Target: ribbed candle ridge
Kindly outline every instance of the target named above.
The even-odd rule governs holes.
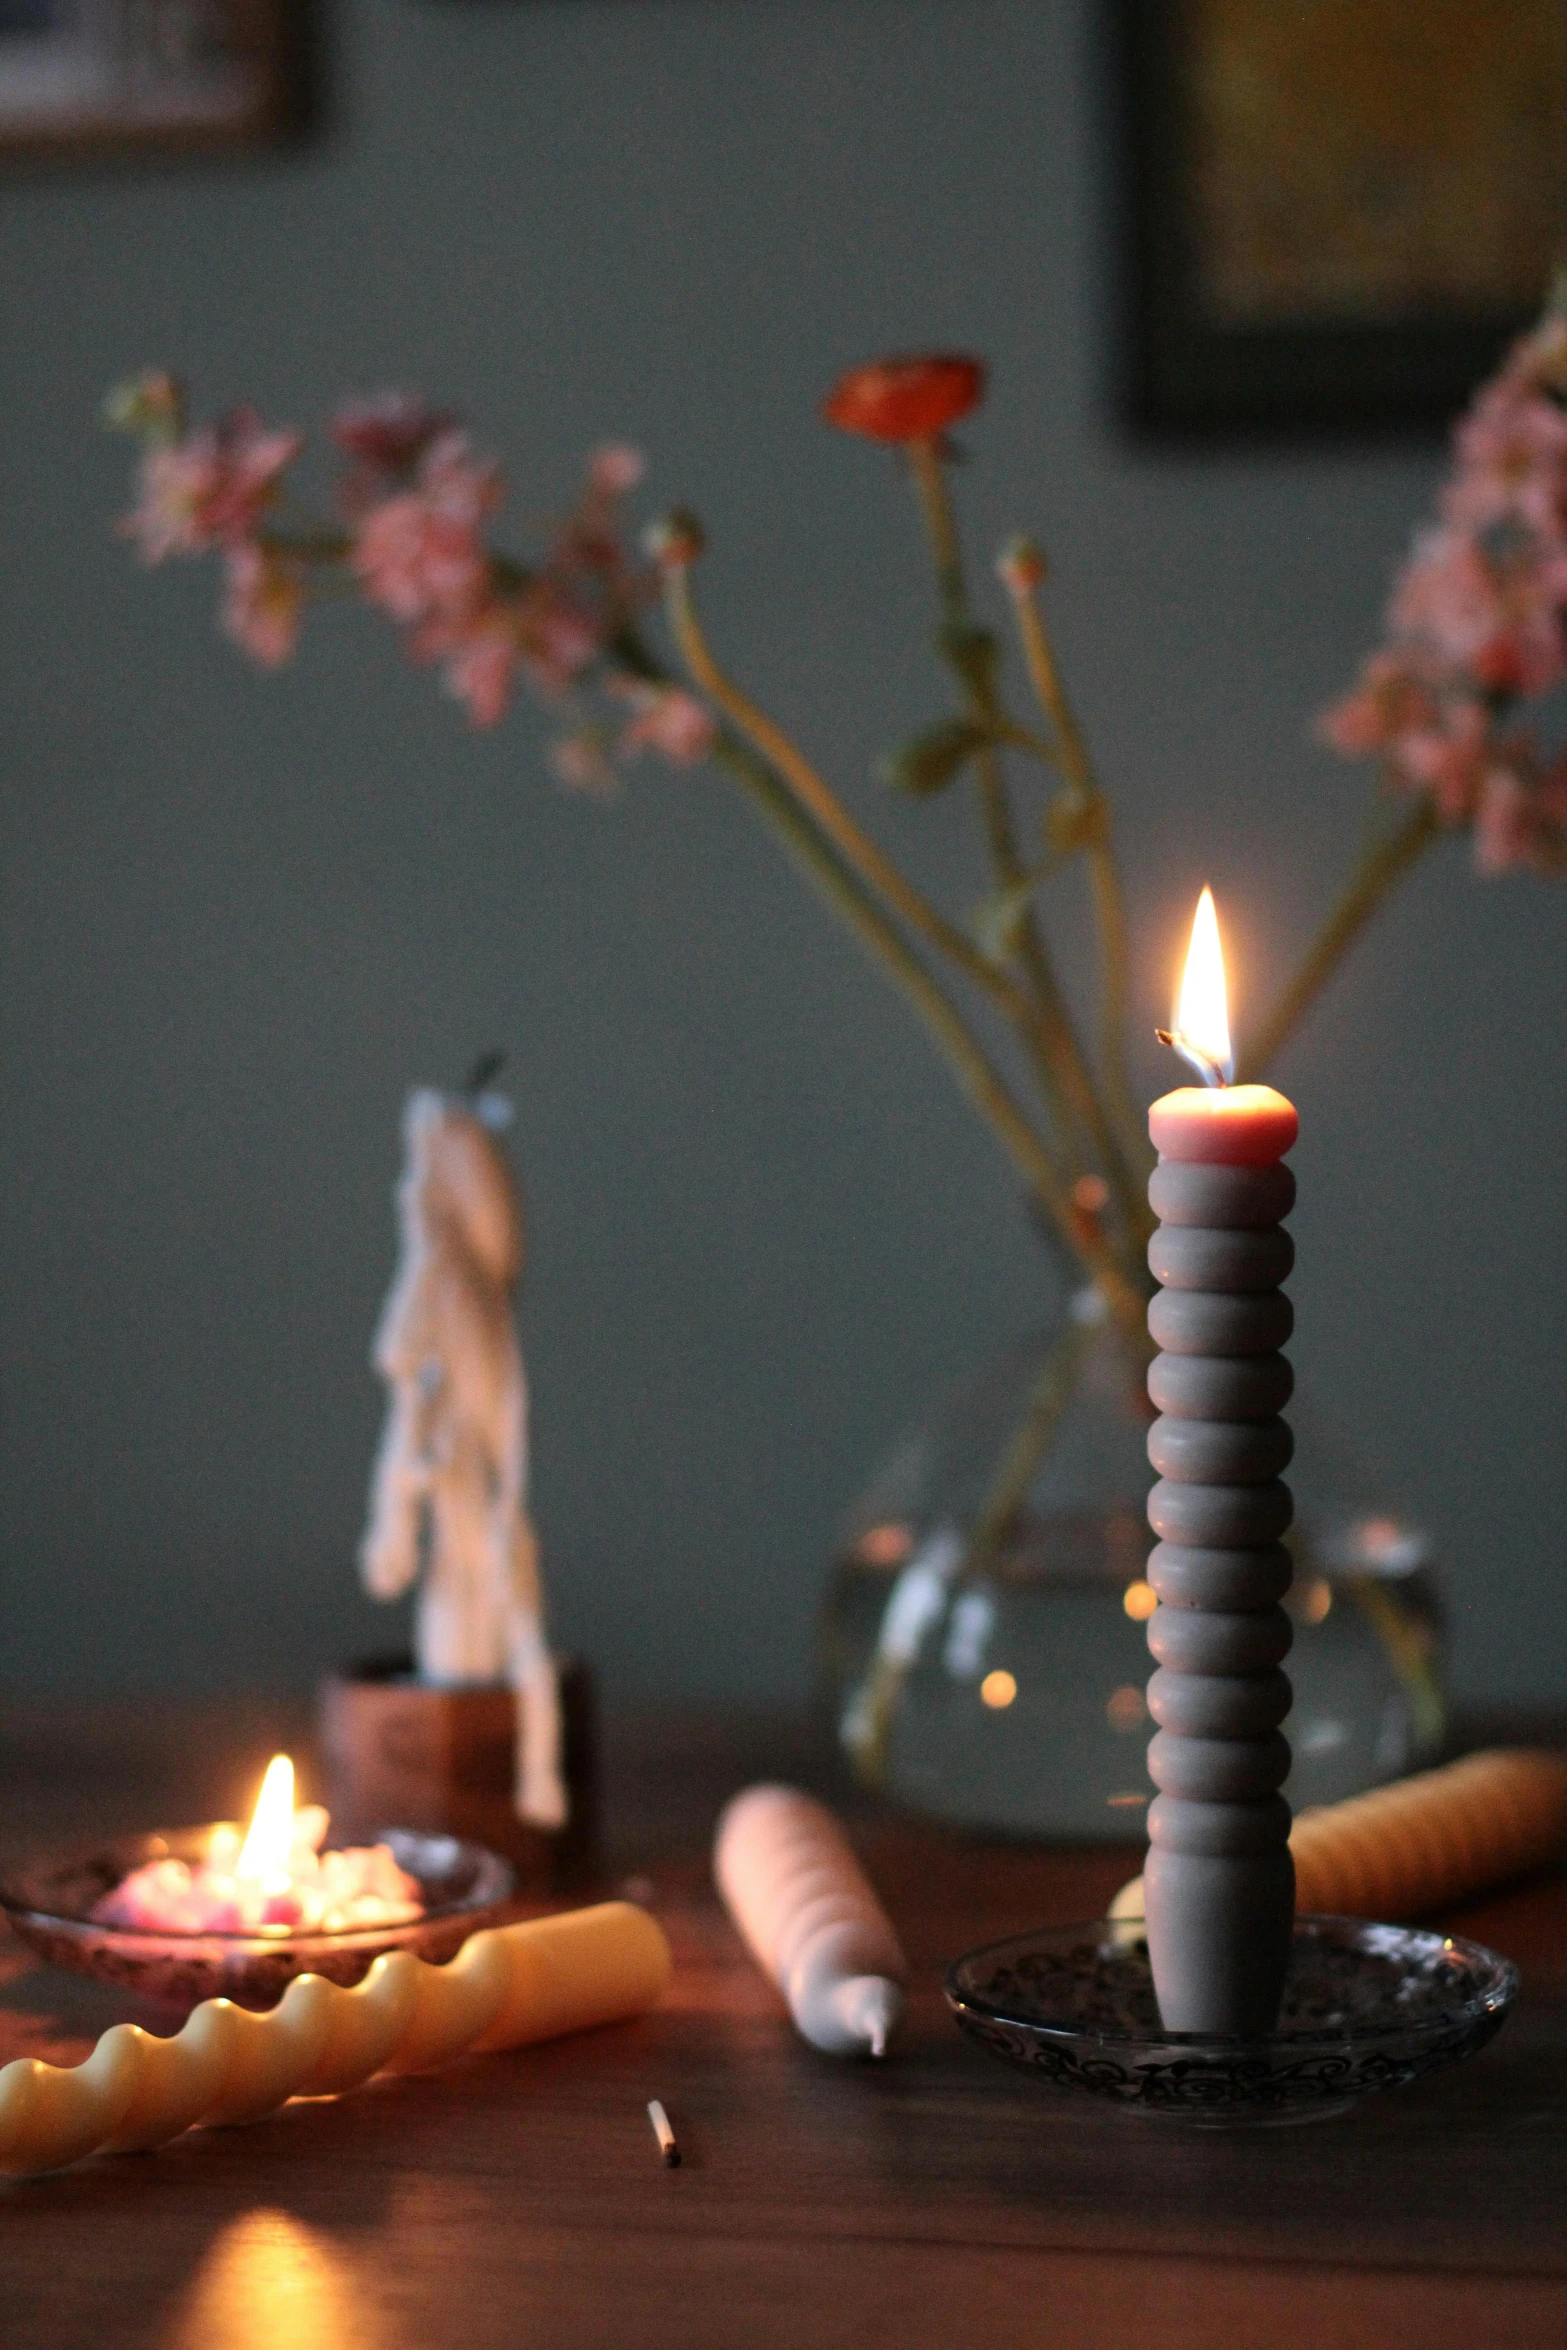
[[[1290,1557],[1281,1544],[1293,1507],[1283,1476],[1293,1443],[1281,1411],[1292,1391],[1291,1369],[1279,1351],[1292,1333],[1292,1308],[1278,1287],[1293,1266],[1293,1246],[1280,1224],[1294,1202],[1294,1180],[1283,1164],[1207,1164],[1165,1155],[1149,1181],[1149,1202],[1161,1220],[1147,1255],[1160,1289],[1149,1307],[1149,1331],[1160,1348],[1147,1382],[1157,1414],[1147,1445],[1158,1478],[1147,1509],[1157,1540],[1147,1572],[1158,1602],[1147,1631],[1156,1666],[1147,1691],[1156,1730],[1148,1766],[1159,1792],[1151,1807],[1144,1887],[1150,1956],[1161,2016],[1167,2030],[1260,2035],[1275,2024],[1289,1953],[1294,1901],[1289,1809],[1278,1792],[1291,1762],[1280,1728],[1292,1699],[1282,1664],[1292,1628],[1279,1603],[1290,1582]]]

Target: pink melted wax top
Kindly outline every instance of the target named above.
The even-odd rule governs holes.
[[[1244,1084],[1235,1086],[1183,1087],[1154,1102],[1149,1113],[1150,1139],[1162,1158],[1191,1163],[1267,1166],[1285,1156],[1298,1138],[1299,1119],[1295,1107],[1272,1087]]]
[[[291,1933],[347,1931],[408,1922],[424,1912],[417,1881],[401,1869],[388,1845],[322,1850],[330,1818],[324,1808],[312,1804],[295,1811],[286,1865],[259,1875],[239,1875],[242,1831],[225,1824],[214,1828],[206,1861],[194,1868],[174,1856],[151,1861],[132,1872],[92,1908],[93,1921],[122,1928],[168,1932],[285,1935]]]

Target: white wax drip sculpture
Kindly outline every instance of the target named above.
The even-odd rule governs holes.
[[[416,1652],[421,1679],[445,1686],[510,1684],[518,1702],[516,1808],[520,1818],[550,1830],[567,1821],[557,1674],[546,1640],[536,1533],[528,1509],[528,1396],[512,1305],[525,1254],[520,1197],[496,1132],[510,1115],[502,1098],[481,1093],[458,1099],[420,1089],[409,1097],[404,1120],[405,1163],[397,1194],[403,1252],[374,1342],[373,1363],[390,1390],[387,1419],[373,1477],[360,1569],[369,1592],[388,1601],[404,1594],[423,1573],[416,1618]]]

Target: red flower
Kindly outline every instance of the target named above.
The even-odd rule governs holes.
[[[885,359],[853,370],[841,378],[823,404],[824,419],[841,429],[892,444],[935,438],[981,402],[987,373],[981,361],[954,353]]]

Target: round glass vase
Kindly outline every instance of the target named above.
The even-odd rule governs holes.
[[[860,1776],[904,1807],[978,1831],[1053,1840],[1142,1842],[1149,1799],[1146,1620],[1156,1603],[1148,1582],[1146,1356],[1088,1290],[1074,1298],[1062,1329],[1016,1342],[891,1455],[847,1517],[821,1617],[821,1668],[840,1738]],[[1333,1802],[1436,1759],[1445,1726],[1438,1670],[1440,1620],[1425,1538],[1399,1513],[1354,1494],[1292,1406],[1297,1430],[1295,1580],[1290,1594],[1293,1770],[1284,1791],[1295,1809]]]

